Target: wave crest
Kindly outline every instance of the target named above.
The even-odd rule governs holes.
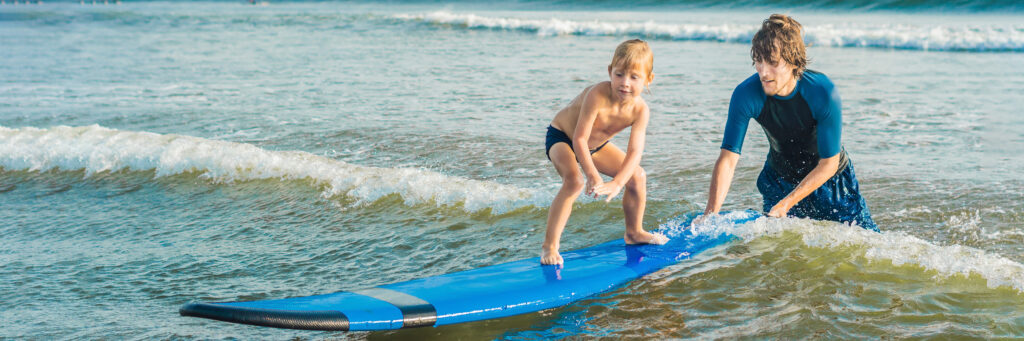
[[[889,48],[917,50],[993,52],[1024,52],[1024,26],[1013,27],[990,25],[910,25],[898,24],[876,25],[829,25],[805,26],[805,41],[812,46]],[[455,26],[470,29],[490,29],[532,32],[542,36],[570,35],[591,36],[611,36],[634,35],[658,39],[714,41],[740,43],[749,43],[760,26],[727,24],[712,25],[696,24],[660,24],[652,21],[636,22],[577,21],[552,18],[544,20],[477,16],[473,14],[457,14],[443,11],[421,14],[404,14],[393,16],[398,20],[424,22],[430,24]]]
[[[958,245],[939,246],[902,232],[886,232],[878,233],[853,226],[830,222],[823,222],[806,219],[778,219],[761,217],[749,223],[741,224],[720,223],[748,216],[750,212],[735,212],[718,219],[712,219],[712,223],[694,226],[695,232],[710,235],[728,233],[748,241],[767,236],[776,236],[786,232],[792,232],[801,235],[804,244],[811,247],[826,248],[837,248],[845,246],[863,247],[867,259],[877,261],[890,261],[894,266],[907,265],[915,265],[938,272],[938,276],[949,277],[959,275],[968,276],[973,273],[983,276],[989,288],[1010,287],[1024,294],[1024,265],[1002,257],[974,248]],[[679,229],[688,219],[677,217],[662,226],[671,229]]]
[[[399,194],[408,205],[431,203],[441,206],[459,206],[471,212],[490,208],[494,214],[529,206],[541,206],[551,199],[537,191],[497,183],[450,176],[426,170],[405,168],[384,168],[360,166],[303,152],[293,151],[282,152],[265,150],[253,145],[169,134],[123,131],[93,125],[84,127],[23,128],[15,129],[0,127],[0,169],[44,172],[50,170],[84,170],[88,176],[97,172],[136,171],[154,170],[158,177],[195,172],[201,177],[217,182],[225,182],[267,179],[282,179],[289,180],[308,179],[325,186],[324,197],[345,195],[363,202],[370,202],[391,194]]]

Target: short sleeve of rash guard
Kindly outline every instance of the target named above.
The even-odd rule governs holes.
[[[805,99],[812,111],[812,115],[817,122],[817,142],[819,157],[824,159],[837,155],[841,150],[841,139],[842,123],[841,100],[840,96],[833,84],[825,75],[820,73],[806,72],[804,77],[816,85],[813,92],[805,94]]]
[[[736,87],[731,97],[725,129],[721,148],[736,153],[740,155],[750,119],[756,117],[760,112],[764,104],[765,96],[761,88],[758,75],[754,74]]]

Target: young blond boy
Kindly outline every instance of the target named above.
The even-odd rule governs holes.
[[[570,215],[573,203],[583,190],[594,197],[606,196],[607,203],[625,187],[622,203],[625,216],[625,228],[624,239],[627,244],[665,244],[667,237],[643,231],[642,222],[646,201],[646,174],[639,165],[645,142],[645,136],[650,114],[647,104],[641,97],[641,93],[653,80],[653,54],[648,44],[641,40],[635,39],[621,43],[616,49],[608,69],[610,80],[587,87],[566,107],[558,112],[548,128],[545,152],[564,182],[550,208],[541,259],[541,264],[563,264],[563,259],[559,253],[560,237]],[[625,153],[608,140],[626,128],[632,128]],[[612,181],[604,182],[600,174],[612,176]]]

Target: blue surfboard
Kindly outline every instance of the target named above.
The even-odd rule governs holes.
[[[178,312],[183,316],[193,316],[229,322],[271,327],[297,329],[347,331],[385,330],[429,326],[436,326],[512,316],[561,306],[610,289],[688,258],[706,249],[720,245],[736,237],[715,229],[703,229],[699,233],[688,227],[696,214],[682,217],[684,222],[676,226],[664,226],[658,231],[672,238],[666,245],[626,245],[622,239],[563,253],[564,266],[541,265],[537,257],[475,269],[363,289],[313,296],[259,301],[208,303],[194,302],[184,305]],[[731,213],[713,224],[743,224],[761,216],[755,211]]]

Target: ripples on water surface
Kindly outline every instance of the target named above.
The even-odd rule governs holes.
[[[894,1],[874,5],[889,12],[854,11],[843,16],[827,14],[829,4],[764,9],[643,2],[635,12],[620,12],[603,5],[548,4],[537,10],[481,3],[431,4],[273,3],[255,7],[232,3],[166,3],[0,5],[0,236],[0,339],[180,338],[531,339],[568,336],[650,338],[738,338],[1018,337],[1024,334],[1024,166],[1021,109],[1024,105],[1024,26],[1015,3],[986,2],[952,9]],[[184,302],[269,299],[328,293],[458,271],[536,256],[549,203],[559,184],[542,152],[543,130],[554,113],[588,84],[602,80],[613,47],[628,36],[649,39],[656,54],[656,79],[648,99],[653,113],[643,164],[650,174],[647,229],[676,222],[673,217],[702,208],[731,88],[751,73],[747,43],[756,23],[775,10],[790,13],[806,25],[813,68],[827,73],[838,85],[844,100],[844,143],[857,167],[863,191],[883,233],[875,234],[837,224],[794,219],[760,220],[732,231],[743,238],[593,298],[539,313],[445,327],[370,333],[330,333],[267,329],[177,316]],[[564,249],[576,249],[622,236],[620,204],[580,200],[565,232]],[[754,183],[767,145],[759,129],[751,129],[727,209],[760,208]],[[835,8],[862,6],[850,1]]]

